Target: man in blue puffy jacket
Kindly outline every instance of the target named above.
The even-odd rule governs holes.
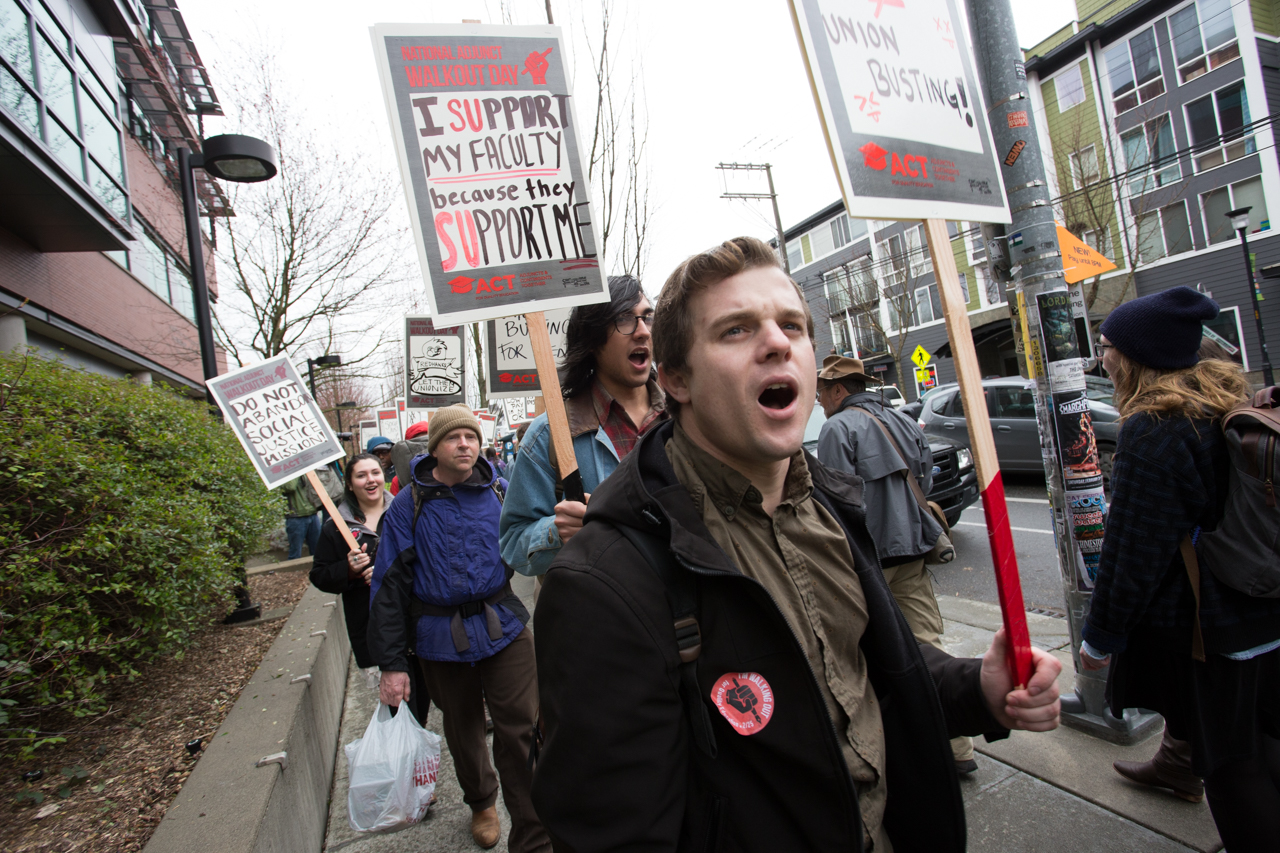
[[[412,460],[412,488],[403,488],[384,515],[372,583],[368,640],[369,652],[381,669],[380,699],[392,707],[409,698],[408,666],[418,664],[433,701],[442,711],[444,732],[466,802],[472,809],[471,835],[480,848],[496,846],[500,833],[496,804],[499,781],[511,820],[508,849],[514,853],[550,850],[549,839],[531,804],[531,772],[526,761],[538,704],[533,639],[526,625],[530,615],[512,590],[498,547],[498,526],[506,484],[480,455],[483,438],[479,422],[469,409],[461,405],[439,409],[430,419],[428,453]],[[494,724],[493,750],[498,773],[489,761],[485,729],[486,702]]]

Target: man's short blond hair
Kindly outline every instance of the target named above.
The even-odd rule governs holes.
[[[667,370],[683,370],[687,368],[687,358],[696,332],[690,304],[697,295],[726,279],[755,268],[782,268],[774,249],[763,241],[752,237],[738,237],[686,259],[671,273],[658,296],[652,333],[655,363]],[[810,342],[814,337],[814,322],[807,302],[800,287],[791,279],[803,306]],[[674,416],[679,413],[679,402],[668,396],[667,409]]]

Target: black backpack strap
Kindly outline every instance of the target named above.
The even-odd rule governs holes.
[[[709,713],[701,697],[697,680],[696,661],[700,655],[702,639],[698,619],[697,593],[692,576],[677,567],[669,548],[654,535],[629,527],[620,525],[616,528],[638,551],[663,584],[671,609],[681,665],[680,676],[682,700],[695,743],[702,752],[712,759],[716,757],[717,747]]]

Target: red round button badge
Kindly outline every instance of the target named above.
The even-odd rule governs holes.
[[[766,679],[757,672],[727,673],[718,679],[711,692],[711,699],[721,714],[738,733],[745,736],[757,734],[768,725],[774,710],[774,698],[772,689]]]

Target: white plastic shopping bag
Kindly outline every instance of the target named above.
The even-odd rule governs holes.
[[[344,747],[349,768],[348,814],[350,827],[357,832],[387,832],[403,829],[423,819],[435,789],[441,754],[440,736],[423,728],[403,703],[393,718],[389,706],[380,703],[363,736]]]

